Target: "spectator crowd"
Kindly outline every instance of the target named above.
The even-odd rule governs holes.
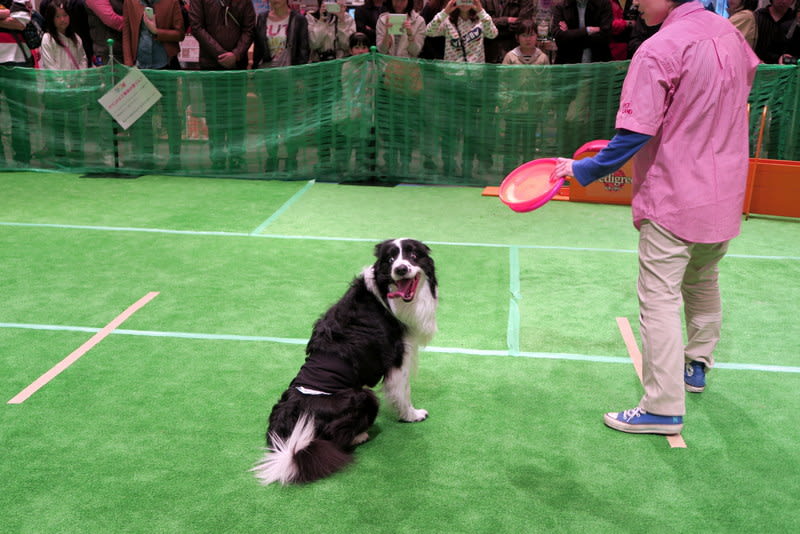
[[[367,0],[354,8],[342,0],[318,0],[312,5],[295,3],[291,0],[270,0],[268,4],[244,0],[40,0],[0,0],[0,68],[19,66],[58,70],[73,70],[105,65],[112,60],[125,65],[154,70],[187,68],[178,61],[181,43],[189,33],[199,43],[199,56],[192,68],[209,71],[271,68],[340,59],[376,47],[379,53],[404,58],[513,65],[540,65],[617,61],[629,59],[643,41],[659,30],[646,25],[638,10],[638,0],[552,0],[544,10],[537,0]],[[796,64],[800,53],[800,18],[793,0],[727,0],[728,17],[764,63]],[[209,155],[214,169],[242,167],[244,144],[241,134],[218,127],[221,123],[244,119],[246,95],[241,85],[210,84],[204,97],[211,150]],[[73,153],[63,142],[81,107],[70,102],[46,102],[56,126],[58,155]],[[31,156],[25,121],[10,108],[13,159],[25,163]],[[152,124],[141,120],[132,130],[143,160],[153,157]],[[170,155],[178,165],[180,160],[180,123],[166,123]],[[33,23],[44,33],[38,49],[27,45],[23,30]],[[292,119],[292,109],[273,110],[270,120],[281,125]],[[12,105],[22,100],[11,83],[0,96]],[[163,88],[160,106],[175,106],[175,92]],[[266,171],[277,170],[277,145],[267,157]],[[289,143],[286,171],[292,169],[298,147]],[[490,166],[491,154],[477,153],[471,155]],[[71,143],[80,144],[80,135],[73,132]],[[4,69],[3,76],[14,77],[13,69]],[[291,91],[287,84],[274,91]],[[468,113],[481,113],[477,106]]]

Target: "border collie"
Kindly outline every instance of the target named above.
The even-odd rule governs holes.
[[[419,346],[425,346],[436,332],[437,283],[430,249],[420,241],[405,238],[385,241],[376,245],[374,251],[377,261],[364,269],[353,281],[344,296],[316,321],[306,349],[307,359],[272,411],[268,421],[266,454],[252,470],[263,485],[278,482],[282,484],[310,482],[328,476],[351,462],[353,449],[369,439],[367,431],[376,419],[379,403],[372,389],[382,378],[384,396],[396,411],[401,421],[415,422],[427,419],[427,411],[415,408],[411,403],[409,377],[415,369]]]

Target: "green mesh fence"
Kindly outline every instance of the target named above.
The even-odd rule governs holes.
[[[0,67],[0,169],[55,169],[83,173],[135,175],[156,172],[171,174],[265,178],[428,183],[435,184],[497,185],[506,173],[521,163],[538,157],[569,156],[586,141],[612,137],[619,94],[628,63],[617,62],[582,65],[510,66],[408,60],[372,53],[341,60],[286,68],[228,72],[176,71],[144,71],[163,97],[129,129],[123,130],[96,101],[128,72],[121,65],[67,72]],[[751,148],[754,152],[762,107],[769,108],[761,156],[779,159],[800,159],[798,66],[760,66],[751,96]]]

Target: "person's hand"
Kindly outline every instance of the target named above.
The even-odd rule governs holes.
[[[155,20],[155,15],[149,18],[146,12],[143,15],[143,22],[149,31],[153,34],[157,34],[157,28]]]
[[[413,33],[413,30],[412,25],[410,20],[407,16],[403,24],[403,28],[405,29],[408,36],[411,37]]]
[[[565,177],[569,176],[573,176],[573,164],[574,160],[566,158],[557,158],[557,161],[553,176],[557,178]]]
[[[565,31],[568,29],[567,24],[565,21],[559,21],[559,28],[561,31]]]
[[[591,35],[595,33],[599,33],[600,29],[599,27],[591,26],[587,26],[586,29],[588,35]]]
[[[444,12],[449,15],[455,10],[457,9],[456,0],[449,0],[447,4],[446,4],[444,8]]]
[[[476,12],[479,12],[483,10],[482,4],[481,4],[480,0],[473,0],[473,5]]]
[[[236,55],[232,52],[223,52],[222,54],[218,55],[217,59],[220,65],[227,69],[235,68],[236,62]]]

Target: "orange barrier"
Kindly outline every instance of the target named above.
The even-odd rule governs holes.
[[[632,161],[628,160],[622,168],[586,186],[582,186],[578,181],[571,178],[569,188],[569,201],[630,205],[633,193],[632,178]],[[586,143],[574,152],[573,159],[578,160],[594,156],[608,144],[609,140],[596,140]]]
[[[757,158],[750,158],[750,164],[743,213],[747,219],[751,213],[766,215],[793,217],[800,217],[800,162]]]
[[[800,161],[777,160],[761,158],[761,151],[764,135],[764,131],[768,116],[768,106],[764,106],[761,115],[754,158],[750,158],[743,212],[747,220],[751,213],[791,217],[800,217]]]

